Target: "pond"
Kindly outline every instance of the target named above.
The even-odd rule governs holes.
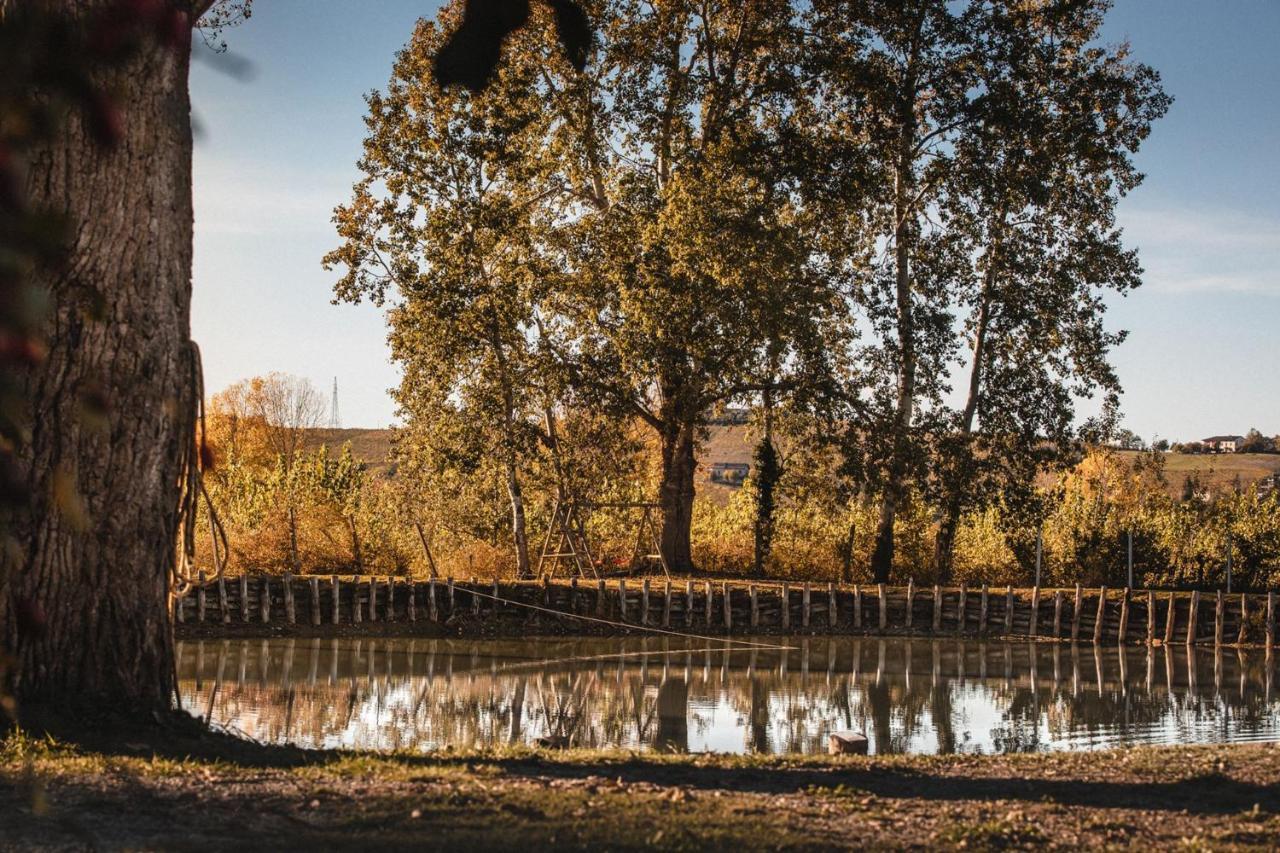
[[[1019,643],[889,638],[761,638],[725,641],[651,638],[476,640],[422,639],[287,639],[178,642],[181,705],[212,725],[265,742],[324,748],[427,750],[442,747],[530,743],[552,735],[577,746],[667,751],[823,753],[829,732],[854,729],[868,735],[871,753],[1015,752],[1104,748],[1125,745],[1280,740],[1280,702],[1272,689],[1276,666],[1257,651]]]

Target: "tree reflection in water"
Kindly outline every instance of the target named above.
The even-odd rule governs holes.
[[[782,639],[787,648],[732,647],[716,642],[627,638],[563,640],[315,640],[190,641],[179,643],[180,700],[185,708],[208,722],[262,741],[312,746],[419,750],[446,746],[520,744],[550,737],[575,746],[636,748],[672,752],[705,750],[774,753],[823,751],[829,732],[849,729],[867,732],[873,752],[1014,752],[1151,743],[1280,740],[1280,709],[1272,688],[1275,664],[1256,651],[1105,646],[856,638]]]

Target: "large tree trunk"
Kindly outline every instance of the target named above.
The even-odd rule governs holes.
[[[692,570],[691,545],[691,526],[695,489],[694,485],[695,465],[695,424],[688,423],[666,425],[661,434],[662,477],[659,496],[662,524],[659,546],[670,572],[685,573]]]
[[[187,83],[189,52],[148,44],[131,63],[104,76],[104,88],[115,93],[124,121],[123,138],[113,151],[98,146],[80,115],[71,116],[54,144],[33,153],[26,187],[33,207],[50,209],[69,218],[69,258],[60,268],[37,270],[32,279],[49,292],[53,305],[47,325],[48,357],[24,379],[32,440],[19,454],[19,475],[31,492],[31,504],[6,520],[18,548],[0,558],[0,635],[16,659],[14,690],[28,711],[41,703],[119,711],[162,711],[173,707],[174,653],[168,610],[169,577],[175,553],[182,444],[190,439],[193,394],[189,334],[190,277],[192,257],[191,134]],[[102,429],[81,418],[82,399],[104,390],[110,402],[109,425]],[[73,20],[81,21],[103,3],[61,2]],[[101,318],[92,316],[99,294],[106,307]]]
[[[904,132],[904,151],[897,178],[895,210],[897,225],[895,232],[896,296],[896,318],[899,348],[897,397],[894,410],[892,448],[887,480],[882,497],[871,567],[874,581],[886,584],[890,579],[894,555],[894,527],[898,505],[904,493],[915,395],[916,359],[910,264],[915,222],[908,222],[910,214],[910,166],[906,147],[915,137]]]

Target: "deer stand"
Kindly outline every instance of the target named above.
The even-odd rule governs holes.
[[[539,557],[536,573],[539,578],[554,576],[563,560],[580,577],[599,577],[588,543],[584,524],[577,503],[564,498],[557,498],[552,517]]]

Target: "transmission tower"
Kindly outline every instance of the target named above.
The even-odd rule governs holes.
[[[338,391],[337,380],[335,376],[333,383],[331,406],[330,429],[341,429],[341,423],[339,414]]]

